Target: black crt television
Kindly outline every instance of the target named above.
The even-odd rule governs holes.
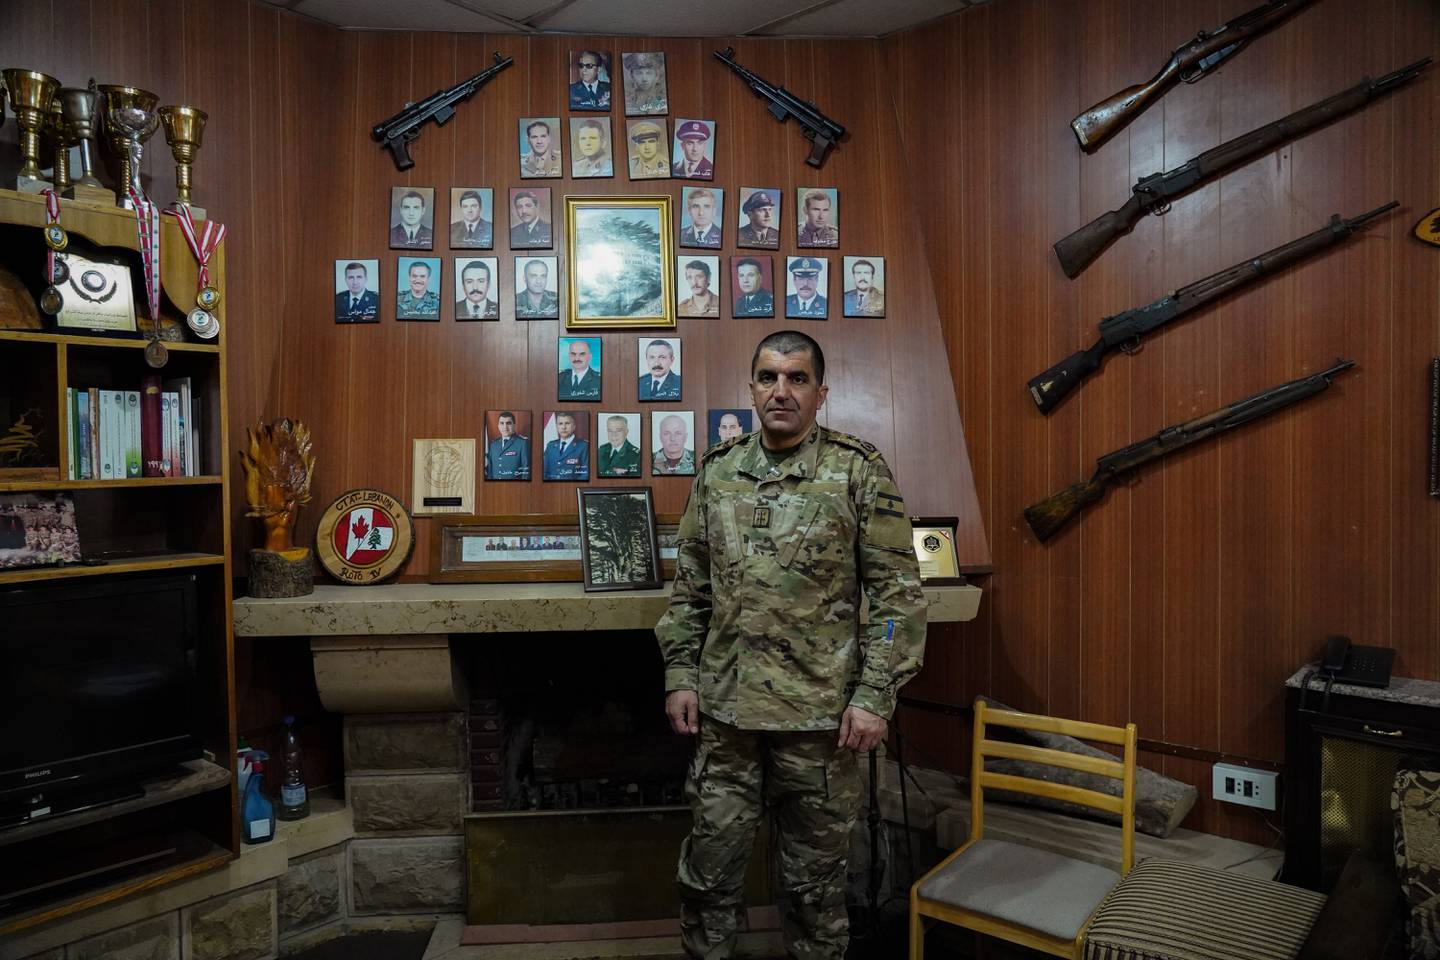
[[[82,581],[44,580],[0,587],[0,828],[139,795],[142,777],[201,755],[201,724],[197,681],[198,619],[195,575],[166,573],[115,576]]]

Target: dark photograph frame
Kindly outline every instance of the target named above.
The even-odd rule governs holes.
[[[587,592],[660,589],[664,580],[652,491],[651,487],[578,487],[577,492],[583,589]]]
[[[430,583],[482,583],[575,582],[581,578],[579,527],[575,517],[567,514],[525,514],[490,516],[436,516],[436,532],[431,541]]]

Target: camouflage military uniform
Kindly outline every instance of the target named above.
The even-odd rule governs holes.
[[[428,290],[421,298],[416,298],[408,289],[397,298],[397,319],[413,318],[438,319],[439,311],[439,295]]]
[[[673,464],[667,459],[663,451],[657,454],[652,460],[652,473],[656,475],[693,475],[695,471],[695,452],[687,449],[682,454],[681,458]]]
[[[883,460],[871,444],[816,426],[791,456],[772,468],[756,432],[706,450],[679,532],[678,568],[670,607],[655,629],[666,664],[666,690],[697,690],[703,720],[686,788],[696,822],[681,851],[682,938],[691,957],[729,958],[740,918],[744,868],[763,802],[776,806],[785,934],[789,956],[806,960],[843,958],[848,938],[843,889],[849,831],[856,815],[860,790],[855,752],[835,746],[840,717],[849,704],[886,718],[893,712],[897,689],[920,669],[925,633],[924,603],[905,505]],[[870,605],[868,624],[859,623],[862,590]]]

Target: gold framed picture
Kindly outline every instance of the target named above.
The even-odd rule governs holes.
[[[948,585],[963,585],[966,581],[960,572],[955,540],[958,523],[958,517],[911,517],[914,550],[919,564],[921,579],[924,584],[933,586]]]
[[[567,327],[676,327],[674,279],[671,269],[674,257],[671,196],[565,197],[565,214],[569,238]]]

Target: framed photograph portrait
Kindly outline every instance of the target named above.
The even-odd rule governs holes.
[[[596,458],[596,476],[602,478],[628,478],[641,476],[641,414],[634,412],[611,412],[601,411],[597,416],[597,439],[600,444]]]
[[[694,412],[686,410],[674,411],[657,411],[651,415],[652,425],[651,470],[652,476],[694,476],[696,471]]]
[[[454,259],[453,266],[455,278],[455,320],[460,321],[483,320],[498,320],[498,257],[459,257]]]
[[[602,375],[601,371],[602,353],[602,340],[598,337],[559,337],[557,344],[557,401],[599,401],[601,397]]]
[[[540,319],[558,319],[558,259],[554,257],[540,257],[525,255],[514,257],[515,316],[517,320]]]
[[[677,302],[677,312],[679,317],[720,317],[720,296],[718,290],[718,274],[720,266],[720,258],[716,256],[694,255],[681,255],[676,258],[676,297],[685,297]]]
[[[774,317],[774,290],[772,257],[765,255],[731,256],[731,291],[732,317]]]
[[[588,481],[590,477],[589,417],[585,411],[573,410],[543,411],[542,453],[543,479],[547,481]]]
[[[611,118],[607,116],[573,117],[569,120],[571,147],[571,176],[577,178],[610,177],[614,175],[613,160],[610,147],[611,141]]]
[[[379,289],[379,259],[335,260],[335,322],[340,323],[378,323]]]
[[[70,493],[24,492],[20,493],[0,493],[0,570],[79,562],[81,554],[74,503]]]
[[[530,440],[532,415],[529,410],[487,410],[485,416],[485,457],[484,476],[487,481],[516,480],[527,481],[531,479],[531,459]]]
[[[669,178],[671,170],[669,158],[664,148],[669,141],[665,120],[627,120],[626,133],[628,152],[629,175],[632,180]]]
[[[569,57],[569,71],[568,104],[571,111],[609,111],[611,107],[612,86],[611,57],[609,51],[584,50],[571,51]]]
[[[828,320],[827,284],[828,276],[828,262],[826,258],[810,257],[787,257],[787,295],[785,305],[785,317],[791,318]]]
[[[667,80],[665,54],[661,52],[621,53],[626,116],[651,116],[668,114]]]
[[[672,153],[672,176],[686,179],[713,180],[715,147],[714,140],[716,126],[714,121],[677,118]]]
[[[574,515],[529,514],[496,516],[443,516],[437,519],[431,542],[430,583],[463,583],[574,582],[581,579],[579,523]]]
[[[749,433],[753,428],[753,410],[733,408],[717,409],[713,408],[708,411],[707,419],[708,425],[708,446],[714,446],[727,440]]]
[[[681,224],[679,246],[686,247],[717,249],[721,246],[722,234],[724,190],[716,187],[684,187],[682,192]]]
[[[638,339],[637,350],[639,373],[637,384],[637,399],[644,402],[661,401],[676,401],[681,399],[681,340],[677,337],[651,338],[643,337]]]
[[[397,291],[396,320],[438,321],[440,317],[440,288],[442,277],[442,260],[438,258],[402,257],[397,260]]]
[[[844,256],[843,261],[843,283],[844,287],[843,312],[844,317],[883,317],[885,313],[884,297],[885,275],[885,262],[883,257],[871,256]]]
[[[518,122],[518,134],[520,173],[521,178],[557,178],[562,176],[562,129],[559,117],[522,117]]]
[[[526,187],[509,189],[510,211],[510,245],[512,249],[549,249],[553,244],[551,190],[547,187]]]
[[[434,245],[433,231],[434,223],[434,187],[391,187],[391,206],[389,244],[390,249],[407,249],[432,250]]]
[[[663,584],[662,569],[651,490],[647,488],[626,487],[622,488],[577,488],[582,555],[582,581],[586,592],[622,590],[659,589]]]
[[[743,248],[778,249],[780,237],[782,193],[779,188],[764,188],[742,187],[739,194],[740,208],[736,245]]]
[[[484,187],[452,187],[450,191],[450,235],[449,244],[452,249],[491,249],[493,245],[493,228],[494,210],[492,189]]]
[[[676,322],[673,296],[671,198],[667,196],[635,197],[565,197],[565,206],[569,241],[567,324],[572,327],[674,327]]]
[[[839,227],[838,190],[834,188],[802,188],[797,188],[797,245],[802,248],[833,248],[839,246]]]

